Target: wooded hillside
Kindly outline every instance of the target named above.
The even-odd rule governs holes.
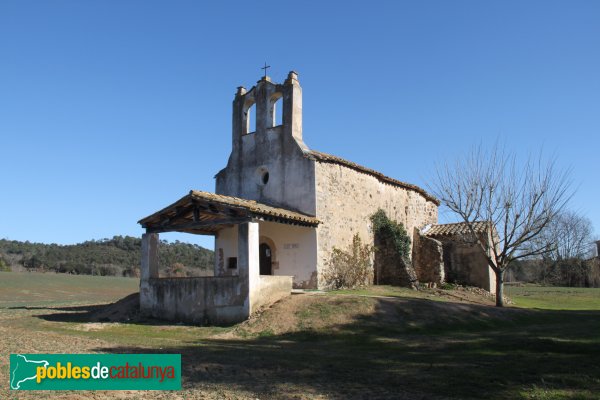
[[[22,270],[39,270],[79,274],[133,276],[138,276],[141,254],[141,239],[129,236],[115,236],[111,239],[92,240],[73,245],[48,244],[13,241],[4,239],[0,239],[0,270]],[[160,254],[161,271],[176,271],[180,275],[196,275],[212,269],[214,256],[213,252],[200,246],[176,241],[172,243],[165,241],[161,241]]]

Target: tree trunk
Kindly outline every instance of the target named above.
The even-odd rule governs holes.
[[[501,269],[496,272],[496,306],[499,307],[504,307],[504,298],[503,294],[504,284],[504,273],[505,271]]]

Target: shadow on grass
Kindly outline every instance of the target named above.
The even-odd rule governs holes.
[[[13,310],[56,310],[73,312],[84,313],[93,312],[104,309],[108,305],[104,304],[99,304],[97,305],[93,305],[71,306],[59,306],[53,307],[45,306],[22,306],[6,307],[6,309]]]
[[[359,317],[348,323],[317,330],[304,330],[276,335],[270,332],[253,339],[205,339],[170,347],[166,343],[160,352],[182,354],[182,373],[185,388],[209,385],[247,390],[268,397],[287,398],[297,394],[321,394],[333,398],[481,398],[504,399],[533,398],[563,398],[596,399],[600,386],[600,311],[557,311],[508,309],[498,310],[492,307],[433,302],[419,299],[376,299],[376,313]],[[96,349],[103,352],[130,353],[149,352],[148,348],[125,346]]]
[[[114,322],[147,325],[172,325],[172,322],[159,320],[141,315],[139,311],[139,293],[133,293],[113,303],[75,306],[61,306],[51,307],[29,306],[9,307],[9,309],[36,310],[40,310],[57,311],[46,314],[35,315],[35,317],[48,321],[55,322],[70,322],[79,323],[102,322]]]

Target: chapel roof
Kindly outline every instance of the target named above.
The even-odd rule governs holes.
[[[437,205],[439,205],[440,201],[432,195],[427,192],[423,189],[415,185],[403,182],[387,176],[377,171],[339,157],[313,150],[307,150],[303,153],[309,158],[317,161],[341,165],[375,177],[382,182],[414,191],[424,196],[427,200],[431,201]]]
[[[439,224],[435,224],[431,226],[423,232],[424,235],[432,237],[441,236],[446,236],[466,234],[470,234],[471,232],[468,226],[465,222],[458,222],[460,223]],[[472,223],[472,227],[475,233],[487,233],[490,225],[490,223],[485,221],[477,221]]]

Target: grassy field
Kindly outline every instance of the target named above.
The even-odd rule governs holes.
[[[83,302],[90,302],[107,303],[139,290],[139,279],[115,277],[102,277],[83,275],[28,273],[11,273],[5,272],[0,275],[0,303],[3,307],[67,305]]]
[[[516,307],[533,308],[551,310],[600,310],[600,289],[556,287],[522,286],[511,287],[507,285],[506,294],[512,298]]]
[[[227,328],[169,325],[156,321],[141,323],[98,323],[87,320],[92,309],[137,291],[138,281],[134,279],[42,274],[0,273],[0,398],[149,398],[268,399],[272,398],[323,399],[351,398],[388,399],[599,399],[600,388],[600,290],[532,287],[511,287],[514,306],[503,309],[492,308],[492,299],[464,291],[429,290],[417,292],[401,288],[379,287],[364,291],[350,291],[333,294],[294,295],[247,322]],[[134,352],[165,352],[182,354],[184,390],[178,393],[160,392],[115,393],[105,392],[69,393],[26,393],[8,391],[8,355],[12,352]]]

